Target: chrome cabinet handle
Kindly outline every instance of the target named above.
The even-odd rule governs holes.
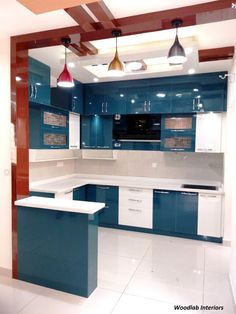
[[[33,86],[34,85],[30,84],[30,98],[33,98],[33,93],[34,91]]]
[[[102,114],[104,111],[104,103],[102,103]]]
[[[197,193],[185,192],[181,192],[182,195],[197,195]]]
[[[130,188],[129,191],[134,192],[142,192],[142,190],[140,189]]]
[[[144,110],[146,113],[147,109],[147,101],[145,101],[144,104]]]
[[[149,101],[148,104],[148,110],[150,113],[151,109],[151,101]]]
[[[106,190],[110,189],[110,187],[98,186],[97,185],[98,189]]]
[[[106,101],[106,114],[108,111],[108,103]]]
[[[38,93],[37,87],[38,86],[34,85],[34,91],[35,89],[34,96],[35,100],[37,97],[37,91]]]
[[[70,145],[70,148],[77,148],[79,146],[77,145]]]
[[[212,194],[204,195],[200,194],[200,197],[211,198],[217,198],[217,195],[210,195]]]
[[[127,210],[134,212],[142,212],[142,210],[138,209],[134,209],[130,208]]]
[[[159,194],[170,194],[170,192],[166,191],[160,191],[154,190],[154,193]]]
[[[169,150],[174,151],[184,151],[186,149],[182,148],[172,148]]]
[[[140,203],[142,203],[142,200],[134,199],[128,199],[128,201]]]
[[[193,103],[192,110],[195,111],[195,99],[193,99]]]

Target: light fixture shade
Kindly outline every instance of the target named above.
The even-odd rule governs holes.
[[[108,67],[109,75],[114,76],[123,76],[124,74],[124,68],[123,64],[120,60],[118,56],[118,52],[116,51],[114,58],[110,63]]]
[[[168,54],[168,60],[169,64],[174,65],[178,65],[183,63],[187,60],[183,46],[180,43],[177,35],[176,35],[174,43],[171,47]]]
[[[74,81],[72,76],[68,70],[67,65],[66,63],[63,70],[61,73],[58,78],[57,83],[58,86],[68,88],[74,87]]]

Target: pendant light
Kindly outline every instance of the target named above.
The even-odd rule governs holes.
[[[171,22],[172,26],[176,28],[176,34],[174,43],[171,47],[168,54],[168,60],[170,65],[179,65],[183,63],[187,60],[183,46],[180,43],[178,37],[178,28],[182,25],[183,21],[180,19],[176,19]]]
[[[63,38],[62,37],[61,42],[65,47],[65,63],[63,71],[62,71],[57,80],[57,84],[59,87],[70,88],[74,87],[74,82],[73,78],[71,74],[68,70],[67,65],[67,48],[69,45],[71,41],[70,38]]]
[[[115,55],[113,59],[110,63],[108,67],[109,76],[123,76],[125,74],[124,69],[123,63],[120,60],[118,55],[117,44],[117,39],[120,35],[121,37],[121,30],[113,30],[112,32],[112,36],[116,38],[116,50]]]

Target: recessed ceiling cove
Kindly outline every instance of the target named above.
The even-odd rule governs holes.
[[[51,0],[44,1],[30,0],[16,0],[28,9],[34,13],[37,14],[45,13],[51,11],[73,7],[94,2],[99,2],[100,0]]]

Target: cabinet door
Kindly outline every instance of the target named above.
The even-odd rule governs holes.
[[[195,235],[197,234],[197,227],[198,205],[198,193],[182,192],[176,192],[176,215],[175,230],[176,232],[181,233]]]
[[[102,224],[113,224],[117,225],[118,223],[118,187],[109,186],[97,185],[96,190],[96,201],[99,202],[105,202],[105,205],[106,204],[104,209],[100,211],[99,216],[99,223]]]
[[[71,94],[71,106],[70,111],[80,114],[84,113],[83,112],[84,97],[83,84],[75,80],[75,85],[73,89],[72,87]]]
[[[153,229],[154,229],[173,232],[175,231],[176,209],[176,192],[172,191],[158,190],[154,190],[153,193]]]
[[[218,76],[226,74],[226,72],[221,72],[223,73],[215,72],[217,73],[213,73],[201,74],[197,76],[199,81],[199,87],[200,85],[198,96],[198,107],[196,111],[201,111],[206,112],[210,111],[215,112],[219,112],[226,111],[227,103],[227,79],[223,80]]]
[[[127,95],[126,88],[127,82],[123,81],[118,81],[120,82],[115,82],[103,83],[104,85],[104,98],[105,102],[104,109],[102,114],[111,115],[120,114],[124,114],[126,113],[126,109]]]
[[[80,147],[80,116],[76,114],[70,113],[69,114],[69,149],[79,149]]]
[[[67,112],[54,109],[42,109],[41,114],[42,112],[42,121],[41,126],[42,128],[53,129],[66,130],[67,132],[69,121],[69,117]]]
[[[197,231],[198,235],[215,237],[219,237],[218,238],[223,236],[222,229],[222,224],[223,220],[222,215],[222,199],[221,195],[207,194],[200,193],[199,195],[198,202],[198,229]]]
[[[194,78],[194,76],[188,76],[190,75],[186,76],[180,76],[171,78],[172,81],[171,86],[171,99],[172,97],[171,105],[171,112],[174,113],[187,113],[194,112],[195,110],[195,96],[196,98],[195,91],[199,88],[198,83]]]
[[[112,133],[113,121],[113,117],[111,116],[96,116],[92,118],[96,126],[96,132],[97,142],[96,147],[99,149],[112,149]]]
[[[221,151],[221,142],[222,120],[222,114],[220,113],[206,113],[204,114],[197,114],[196,125],[196,142],[195,151],[198,152],[211,152],[220,153]]]
[[[96,134],[97,130],[96,125],[94,118],[96,117],[92,116],[82,116],[81,119],[81,148],[88,149],[95,149],[97,145],[97,136]]]
[[[35,103],[43,104],[46,105],[50,105],[50,67],[32,58],[29,58],[29,100]]]
[[[42,129],[41,148],[46,149],[68,149],[69,145],[69,143],[68,132],[59,130],[56,130]]]
[[[170,79],[168,78],[164,78],[160,79],[155,79],[149,80],[148,89],[148,103],[147,107],[149,113],[167,113],[171,112],[171,92]]]
[[[85,93],[85,99],[84,110],[85,114],[91,115],[98,114],[103,114],[105,111],[105,97],[104,93],[105,93],[104,89],[104,85],[101,86],[100,84],[87,84],[84,89]]]
[[[148,103],[148,88],[147,81],[145,80],[139,80],[137,81],[133,81],[127,82],[126,95],[126,112],[127,114],[148,113],[148,108],[149,110]]]
[[[184,151],[193,152],[195,151],[195,132],[191,131],[186,131],[184,132],[180,131],[171,130],[167,131],[162,131],[161,134],[161,151],[169,151],[180,152]]]
[[[80,187],[73,189],[73,200],[86,201],[87,201],[86,194],[87,194],[86,191],[86,186],[81,186],[83,187]]]

